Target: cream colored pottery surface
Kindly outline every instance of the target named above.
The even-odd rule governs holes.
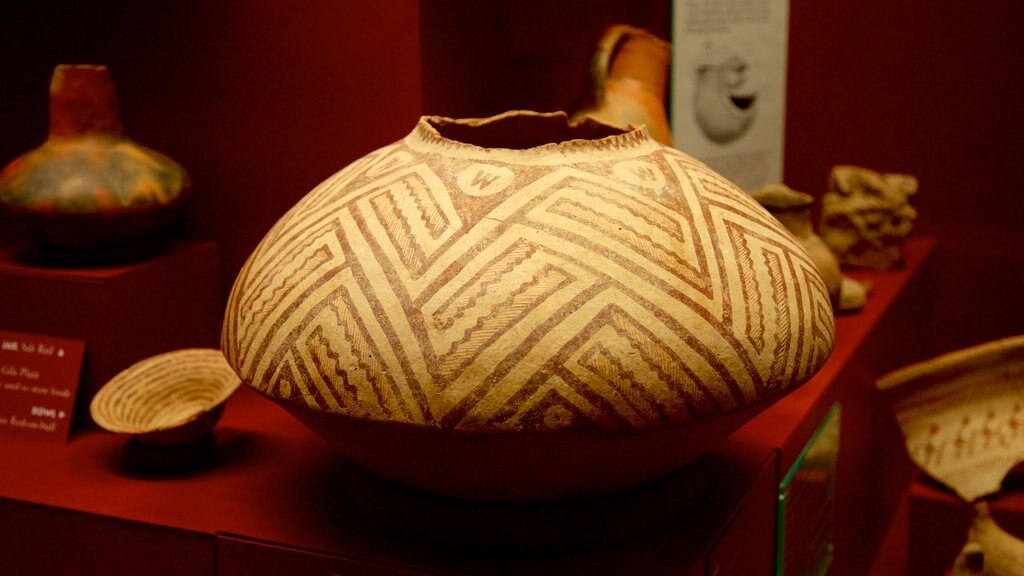
[[[138,362],[117,375],[101,388],[90,404],[91,415],[96,423],[108,431],[131,434],[141,434],[168,430],[187,424],[220,405],[238,388],[241,382],[218,349],[182,349],[154,356]]]
[[[518,115],[511,113],[485,121],[422,120],[407,138],[365,156],[315,188],[274,226],[241,270],[229,300],[223,332],[224,353],[244,381],[269,396],[322,411],[374,421],[390,421],[450,430],[641,430],[676,425],[721,414],[790,389],[813,375],[831,352],[834,335],[832,310],[821,278],[806,253],[785,229],[751,198],[693,158],[655,143],[643,129],[595,140],[579,140],[516,149],[476,147],[441,136],[434,123],[466,132]]]
[[[879,380],[878,384],[902,428],[910,457],[928,474],[954,490],[960,497],[969,502],[998,491],[1005,476],[1016,464],[1024,459],[1024,336],[987,343],[949,354],[896,371]]]

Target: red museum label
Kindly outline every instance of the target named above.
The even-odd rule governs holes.
[[[66,442],[71,426],[85,346],[85,341],[72,339],[17,332],[0,331],[0,432],[32,436]]]

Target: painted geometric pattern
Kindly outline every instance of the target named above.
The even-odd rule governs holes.
[[[278,222],[240,271],[226,313],[222,349],[243,380],[269,396],[356,418],[409,423],[447,429],[647,429],[712,417],[803,383],[821,366],[834,344],[832,312],[826,290],[812,262],[781,225],[742,192],[688,156],[666,148],[616,161],[585,161],[521,169],[500,160],[419,153],[404,140],[366,156],[313,190]]]

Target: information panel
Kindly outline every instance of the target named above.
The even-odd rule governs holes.
[[[66,441],[71,428],[85,345],[84,341],[57,337],[16,332],[0,331],[0,432],[32,436],[59,441]]]
[[[769,184],[782,183],[789,6],[789,0],[674,0],[673,32],[672,119],[674,147],[701,160],[748,192]]]

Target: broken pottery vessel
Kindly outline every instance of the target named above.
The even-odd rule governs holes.
[[[359,159],[312,190],[273,227],[238,273],[225,314],[221,348],[243,381],[282,406],[362,466],[405,485],[462,498],[511,501],[544,500],[608,493],[663,477],[702,454],[750,418],[812,376],[832,352],[835,324],[824,282],[805,250],[778,222],[745,193],[691,157],[655,142],[644,127],[625,130],[592,120],[572,125],[565,114],[515,111],[484,119],[422,118],[407,137]]]
[[[883,270],[895,268],[902,264],[902,245],[911,230],[916,213],[909,199],[917,192],[918,184],[916,177],[902,174],[881,174],[867,169],[851,166],[835,166],[831,173],[828,192],[823,196],[819,235],[836,255],[841,265]]]
[[[880,379],[877,385],[901,427],[911,459],[929,475],[953,490],[964,500],[970,502],[999,491],[1004,478],[1015,465],[1024,460],[1024,335],[987,343],[943,355],[893,372]]]

